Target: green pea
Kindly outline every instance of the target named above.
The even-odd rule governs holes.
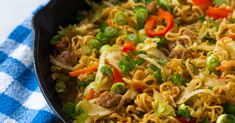
[[[134,33],[130,34],[129,33],[126,37],[127,40],[133,41],[137,44],[140,43],[140,40],[138,35]]]
[[[98,32],[95,38],[99,41],[100,41],[101,44],[106,44],[108,39],[108,38],[104,33],[100,32]]]
[[[111,91],[117,94],[124,94],[126,91],[125,84],[121,82],[116,82],[118,83],[113,84],[111,88]]]
[[[99,49],[102,45],[97,39],[92,39],[90,43],[93,48]]]
[[[122,11],[118,11],[115,15],[114,18],[114,22],[119,25],[125,25],[127,23],[126,20],[127,17],[126,16]]]
[[[215,72],[215,68],[220,65],[220,62],[218,57],[214,55],[210,55],[207,59],[206,65],[208,70],[212,72]]]
[[[109,51],[111,47],[110,45],[103,45],[100,49],[99,51],[101,55],[103,52]]]
[[[229,114],[221,114],[218,118],[216,122],[217,123],[235,123],[235,117],[233,115]]]
[[[118,36],[118,29],[115,27],[106,27],[104,33],[104,34],[110,38],[112,38]]]

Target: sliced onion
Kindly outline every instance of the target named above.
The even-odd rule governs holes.
[[[208,89],[198,89],[200,90],[196,90],[190,93],[183,95],[180,97],[179,98],[176,103],[179,104],[185,103],[185,102],[193,96],[201,93],[206,93],[211,95],[215,95],[213,91]]]
[[[73,70],[73,67],[72,66],[66,65],[60,62],[54,58],[54,57],[50,55],[49,58],[51,63],[64,69],[71,71]]]
[[[144,54],[139,54],[139,57],[144,59],[149,62],[161,69],[162,69],[162,66],[160,64],[159,65],[155,59],[151,58]]]

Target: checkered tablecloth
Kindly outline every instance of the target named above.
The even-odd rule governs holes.
[[[39,88],[35,74],[33,63],[33,34],[31,22],[32,18],[36,11],[31,14],[31,16],[27,19],[20,25],[19,25],[11,32],[6,40],[0,43],[0,122],[7,123],[13,123],[17,122],[22,123],[46,123],[55,121],[56,117],[55,116],[47,104]],[[36,10],[38,11],[43,6],[41,6]]]

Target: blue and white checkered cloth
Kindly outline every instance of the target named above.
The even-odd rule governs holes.
[[[15,28],[5,41],[0,44],[0,122],[7,123],[17,123],[15,122],[24,123],[44,123],[53,122],[56,118],[56,117],[51,110],[47,104],[41,92],[37,83],[37,79],[35,75],[33,63],[33,52],[32,48],[33,44],[33,35],[31,23],[32,17],[35,13],[35,12],[20,25]]]

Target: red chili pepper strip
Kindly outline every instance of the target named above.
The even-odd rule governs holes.
[[[126,41],[123,46],[122,48],[122,52],[134,51],[135,49],[135,43],[131,41]]]
[[[150,37],[159,36],[163,36],[172,28],[174,24],[174,20],[172,15],[168,12],[162,9],[160,9],[158,14],[160,15],[158,16],[150,16],[145,25],[145,30],[146,34]],[[165,21],[167,24],[165,28],[159,31],[154,31],[154,29],[157,25],[157,23],[158,23],[160,19],[166,20]]]
[[[212,4],[212,0],[192,0],[193,4],[198,6],[202,9],[206,9],[207,8]]]
[[[182,123],[196,123],[196,120],[194,119],[189,120],[189,121],[186,119],[182,117],[176,117],[176,119]]]
[[[213,17],[215,19],[226,18],[229,14],[231,11],[229,9],[225,8],[210,7],[209,7],[206,12],[206,15],[210,17]]]
[[[113,83],[119,82],[123,82],[122,77],[122,76],[118,70],[118,69],[114,67],[113,72],[113,80],[114,78]]]

